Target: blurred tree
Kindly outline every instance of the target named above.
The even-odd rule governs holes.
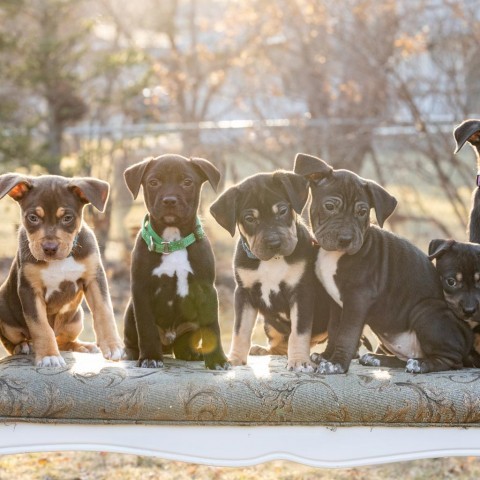
[[[21,111],[26,105],[26,110],[18,114],[17,124],[19,129],[13,128],[6,137],[16,139],[15,144],[24,148],[8,148],[9,142],[4,138],[2,142],[4,155],[11,160],[18,156],[27,154],[29,163],[38,163],[52,173],[60,173],[60,163],[62,156],[62,143],[65,127],[79,121],[87,113],[87,107],[79,93],[79,85],[81,81],[81,67],[80,60],[86,48],[91,26],[88,22],[77,21],[82,0],[33,0],[31,1],[5,1],[0,4],[0,13],[2,20],[0,27],[1,48],[0,53],[0,60],[4,66],[0,74],[3,83],[2,94],[8,98],[10,93],[14,91],[14,109]],[[11,121],[8,109],[0,112],[7,122]]]

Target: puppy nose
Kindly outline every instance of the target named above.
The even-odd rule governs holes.
[[[59,246],[57,242],[52,241],[48,241],[42,244],[42,248],[46,256],[53,256],[55,255],[57,251]]]
[[[271,237],[266,239],[266,244],[269,249],[278,249],[281,245],[281,240],[277,237]]]
[[[344,248],[349,246],[353,240],[353,235],[349,234],[340,234],[338,237],[338,243],[340,247]]]
[[[177,197],[173,196],[165,196],[162,201],[165,206],[169,206],[171,207],[176,205],[177,203]]]
[[[466,306],[462,306],[462,310],[463,312],[466,316],[470,316],[474,315],[477,309],[477,307],[473,305],[470,305]]]

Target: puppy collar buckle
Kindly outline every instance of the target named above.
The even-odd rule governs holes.
[[[170,254],[171,252],[169,246],[170,248],[170,242],[166,241],[162,242],[161,241],[161,245],[163,245],[163,254],[166,255]]]

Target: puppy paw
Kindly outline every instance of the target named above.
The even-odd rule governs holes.
[[[111,343],[99,343],[100,349],[104,357],[109,360],[116,361],[122,360],[124,353],[124,346],[120,343],[115,342]]]
[[[146,358],[148,359],[139,359],[137,363],[137,367],[144,368],[163,368],[165,363],[161,360],[157,359],[150,359]]]
[[[246,358],[244,359],[237,356],[231,355],[229,355],[227,360],[230,364],[232,366],[244,366],[247,364],[247,360]]]
[[[323,361],[323,362],[328,361],[321,355],[323,354],[315,353],[315,352],[310,355],[310,359],[313,363],[318,365],[319,364]]]
[[[36,366],[39,367],[65,367],[66,363],[62,356],[58,355],[59,356],[48,356],[42,357],[36,360]]]
[[[25,341],[20,343],[15,346],[13,351],[13,355],[28,355],[34,353],[33,346],[30,342]]]
[[[229,370],[232,366],[226,357],[222,354],[216,354],[214,355],[209,355],[204,357],[205,367],[210,370]]]
[[[290,371],[307,373],[311,373],[315,371],[316,365],[315,365],[308,359],[296,359],[298,360],[292,359],[288,359],[287,366],[287,370]]]
[[[91,342],[74,341],[61,344],[58,345],[60,351],[67,351],[83,353],[100,353],[100,350],[97,345]]]
[[[249,354],[253,356],[265,356],[270,354],[270,353],[269,349],[263,346],[254,344],[256,345],[254,345],[251,346]]]
[[[329,375],[332,374],[342,374],[346,372],[346,371],[340,364],[328,362],[329,361],[321,361],[318,366],[316,370],[316,373]]]
[[[381,361],[372,354],[368,353],[363,355],[359,358],[359,363],[364,366],[371,366],[378,367],[381,365]]]
[[[421,362],[417,359],[408,359],[406,364],[405,371],[408,373],[422,373],[422,367]]]

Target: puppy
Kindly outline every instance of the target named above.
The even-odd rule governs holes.
[[[138,360],[139,367],[158,368],[163,367],[163,353],[174,353],[176,358],[186,360],[204,360],[208,369],[227,369],[229,365],[221,345],[218,318],[218,301],[215,286],[215,266],[213,252],[197,216],[197,212],[202,184],[208,180],[215,190],[220,179],[220,173],[209,161],[198,158],[188,159],[178,155],[167,154],[141,162],[130,167],[125,172],[125,181],[135,199],[142,185],[147,213],[144,219],[132,253],[131,280],[131,299],[127,307],[125,317],[125,338],[127,358]]]
[[[473,192],[472,199],[472,207],[470,213],[468,228],[469,242],[480,243],[480,158],[480,120],[473,119],[469,119],[457,126],[454,130],[454,136],[456,143],[456,149],[454,153],[457,153],[468,140],[476,155],[477,163],[476,187]]]
[[[219,224],[233,236],[237,226],[240,233],[233,262],[236,287],[234,296],[235,308],[234,329],[229,359],[233,366],[246,364],[248,354],[265,354],[288,355],[288,368],[292,370],[314,371],[309,358],[310,346],[326,339],[330,300],[326,292],[316,280],[313,268],[317,249],[307,228],[301,223],[299,216],[308,198],[307,184],[303,178],[291,172],[279,171],[274,173],[263,173],[255,175],[228,189],[212,204],[210,211]],[[258,313],[263,314],[265,331],[269,344],[267,348],[256,346],[251,348],[251,336]]]
[[[444,295],[448,305],[458,319],[465,321],[470,327],[474,335],[474,339],[472,355],[472,362],[474,366],[480,367],[480,245],[472,243],[456,242],[455,240],[435,239],[429,243],[429,259],[434,260],[443,288]]]
[[[338,325],[329,330],[329,346],[332,354],[320,363],[318,371],[325,374],[345,373],[355,352],[365,324],[369,325],[389,351],[398,358],[380,358],[371,354],[361,358],[363,364],[395,366],[406,365],[406,372],[421,373],[462,368],[473,342],[470,329],[453,315],[444,300],[442,287],[435,269],[425,254],[407,241],[370,224],[370,209],[374,208],[380,228],[393,212],[398,202],[387,191],[373,181],[364,179],[347,170],[335,170],[321,159],[305,154],[297,154],[294,171],[309,179],[312,196],[310,215],[313,230],[320,247],[316,268],[317,275],[331,296],[343,309]]]
[[[82,220],[83,206],[88,203],[103,211],[109,192],[108,183],[92,178],[67,178],[50,175],[31,177],[10,173],[0,175],[0,199],[7,194],[19,203],[22,215],[22,225],[19,231],[19,247],[7,278],[0,288],[0,337],[9,354],[35,354],[35,365],[45,367],[66,365],[58,350],[82,352],[98,352],[97,345],[79,341],[78,337],[83,328],[83,313],[81,302],[84,296],[92,312],[97,343],[105,358],[118,361],[123,353],[123,346],[117,331],[106,279],[95,237],[92,231]]]

